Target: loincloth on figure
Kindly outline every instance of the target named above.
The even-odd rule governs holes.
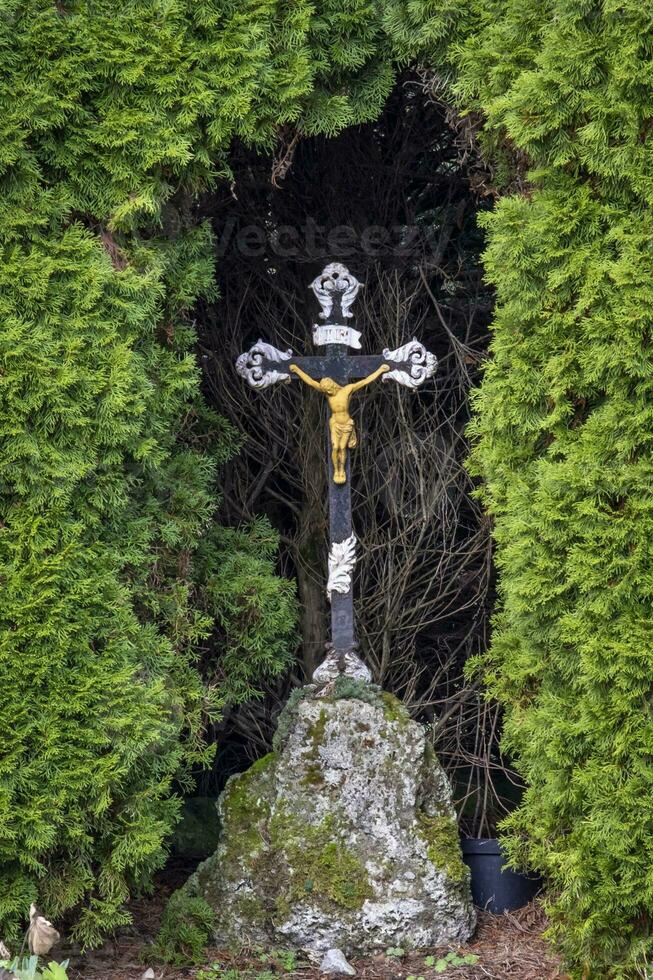
[[[332,441],[335,446],[346,446],[349,448],[355,448],[357,444],[357,436],[353,418],[350,417],[347,421],[342,422],[332,417],[330,420],[330,424]]]

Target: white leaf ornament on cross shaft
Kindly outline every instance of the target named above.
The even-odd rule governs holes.
[[[350,537],[341,542],[332,544],[328,560],[328,567],[329,571],[326,594],[331,602],[332,591],[344,594],[349,592],[351,588],[352,571],[356,563],[356,536],[352,533]]]
[[[260,339],[249,351],[242,354],[236,359],[236,370],[253,388],[262,389],[280,381],[288,383],[292,380],[288,370],[279,371],[266,365],[266,362],[278,362],[281,368],[293,355],[292,350],[282,351]]]
[[[408,365],[408,370],[404,366],[396,368],[384,374],[382,381],[393,380],[402,385],[413,389],[418,387],[425,381],[434,375],[437,368],[437,358],[430,352],[414,337],[412,340],[395,350],[391,351],[387,348],[383,350],[383,357],[388,362],[403,362]]]

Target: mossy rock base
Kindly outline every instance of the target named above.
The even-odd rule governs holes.
[[[223,829],[217,852],[203,864],[185,886],[187,895],[204,899],[216,912],[216,944],[291,944],[315,956],[334,946],[351,953],[365,953],[391,946],[420,947],[468,939],[475,925],[467,872],[462,860],[448,780],[426,743],[422,727],[412,721],[398,701],[370,688],[361,701],[355,691],[324,698],[308,687],[289,706],[290,713],[281,720],[277,750],[229,782],[218,803]]]

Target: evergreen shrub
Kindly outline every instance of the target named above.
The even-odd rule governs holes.
[[[201,963],[213,935],[215,912],[203,898],[190,895],[182,888],[173,893],[166,905],[155,943],[148,952],[148,960],[183,966]]]
[[[653,23],[649,6],[633,3],[570,3],[473,3],[464,5],[446,54],[456,104],[485,122],[480,138],[502,197],[484,223],[489,237],[485,265],[497,296],[491,356],[476,402],[474,470],[484,479],[484,497],[494,520],[500,595],[491,648],[483,666],[489,690],[505,707],[504,749],[513,756],[528,786],[523,802],[502,827],[514,860],[542,870],[548,878],[552,933],[564,952],[573,978],[645,977],[653,960],[653,881],[649,865],[653,844],[652,600],[653,292],[653,143],[651,139]]]

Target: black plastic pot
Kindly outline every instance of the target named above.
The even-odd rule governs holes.
[[[542,882],[539,876],[522,874],[503,867],[506,859],[496,838],[462,838],[461,842],[464,861],[471,870],[471,887],[473,900],[476,905],[494,914],[500,914],[507,910],[517,909],[528,903],[540,889]]]

